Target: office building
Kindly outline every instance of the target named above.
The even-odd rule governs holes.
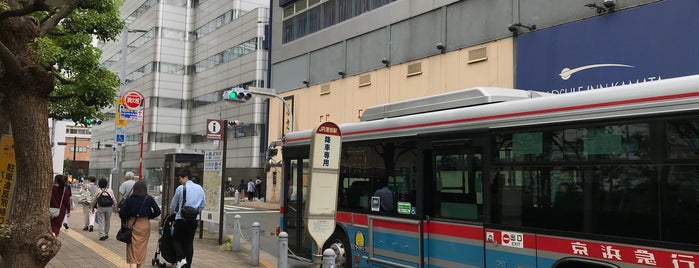
[[[112,187],[118,186],[125,171],[139,172],[150,187],[160,185],[163,177],[164,156],[168,153],[202,153],[207,150],[222,149],[222,144],[205,140],[206,119],[238,120],[245,124],[229,129],[227,171],[247,179],[261,174],[266,146],[267,98],[254,97],[246,102],[223,102],[222,92],[231,88],[252,86],[263,87],[267,85],[267,50],[263,49],[265,28],[268,17],[268,1],[251,0],[243,1],[203,0],[195,1],[175,0],[165,1],[143,0],[124,2],[120,12],[127,28],[116,42],[98,44],[103,51],[101,63],[121,76],[122,82],[121,93],[133,90],[141,93],[145,99],[142,114],[114,108],[105,110],[104,123],[93,128],[90,174],[100,177],[117,176],[112,182]],[[116,127],[117,111],[122,119],[127,119],[125,127]],[[123,134],[123,142],[117,142],[117,134]]]

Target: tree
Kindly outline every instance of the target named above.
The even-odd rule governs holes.
[[[105,42],[114,40],[124,26],[119,17],[118,0],[0,0],[0,115],[0,133],[14,135],[16,157],[15,184],[11,209],[6,225],[9,229],[9,236],[0,235],[0,253],[3,267],[44,267],[60,248],[61,242],[50,233],[50,221],[47,213],[52,183],[51,157],[49,139],[48,118],[81,120],[100,116],[101,109],[114,104],[119,81],[115,74],[99,66],[100,51],[92,45],[93,38]]]

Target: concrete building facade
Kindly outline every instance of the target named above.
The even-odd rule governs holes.
[[[695,74],[697,69],[692,67],[697,58],[690,47],[699,44],[699,39],[688,33],[699,26],[699,20],[688,13],[699,11],[696,1],[684,0],[612,0],[605,4],[575,1],[465,0],[426,1],[420,0],[276,0],[271,4],[272,24],[271,87],[293,107],[293,131],[312,129],[325,120],[339,123],[359,121],[362,113],[367,107],[479,86],[514,88],[560,93]],[[289,131],[289,116],[281,102],[273,101],[270,107],[270,140],[279,140]],[[274,165],[267,178],[281,174],[281,167]],[[570,72],[579,74],[569,79]],[[272,163],[280,161],[279,155]]]
[[[264,87],[267,83],[266,78],[267,52],[264,48],[264,29],[268,14],[268,1],[179,0],[169,1],[125,1],[120,11],[127,27],[118,42],[98,44],[103,51],[101,59],[102,64],[120,75],[123,83],[121,91],[134,90],[140,92],[145,98],[142,120],[131,120],[121,129],[116,128],[115,118],[118,109],[112,108],[105,111],[104,123],[93,128],[90,174],[98,176],[118,176],[112,183],[113,187],[118,184],[125,171],[141,172],[143,179],[151,186],[160,185],[163,174],[164,157],[166,153],[202,153],[206,150],[222,150],[222,145],[205,140],[206,119],[238,120],[246,124],[230,129],[227,156],[227,174],[246,179],[263,174],[262,165],[266,146],[267,104],[266,98],[253,98],[246,102],[225,102],[222,97],[223,91],[237,87]],[[116,142],[116,135],[120,131],[125,134],[123,143]]]

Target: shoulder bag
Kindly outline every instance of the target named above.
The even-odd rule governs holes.
[[[180,211],[180,214],[183,219],[188,220],[196,220],[197,215],[199,214],[199,210],[196,208],[189,206],[186,205],[186,186],[183,185],[183,196],[182,207]]]
[[[117,204],[117,209],[120,209],[122,207],[124,200],[125,202],[126,197],[130,196],[133,190],[133,185],[128,194],[129,195],[122,196],[120,201]]]
[[[58,208],[50,207],[49,208],[49,214],[51,219],[58,217],[60,215],[60,211],[63,201],[64,195],[66,191],[65,186],[60,200],[59,206]]]
[[[144,198],[144,199],[141,206],[136,214],[134,222],[129,226],[127,222],[122,223],[121,227],[117,233],[116,238],[117,240],[128,244],[132,242],[132,235],[133,227],[138,219],[140,211],[145,203],[146,203],[146,198]]]

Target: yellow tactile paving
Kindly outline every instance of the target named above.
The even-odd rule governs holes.
[[[62,233],[69,236],[85,246],[96,253],[97,255],[102,257],[112,263],[118,267],[122,267],[127,268],[129,267],[125,260],[122,256],[116,254],[109,249],[80,234],[76,232],[71,229],[65,230]]]

